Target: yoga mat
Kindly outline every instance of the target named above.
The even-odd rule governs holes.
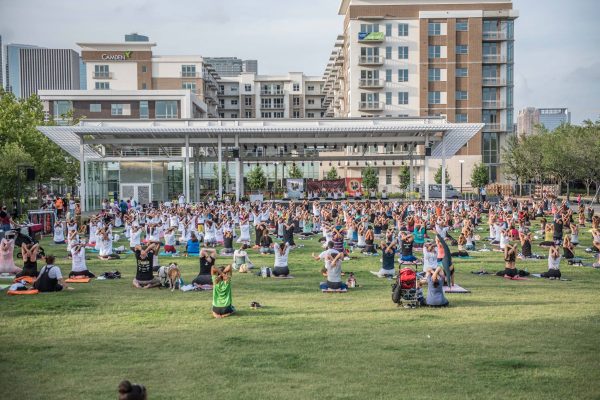
[[[371,274],[379,278],[392,278],[396,275],[380,275],[379,272],[373,271],[369,271]]]
[[[527,278],[518,276],[512,277],[510,277],[506,275],[503,275],[504,279],[511,280],[517,280],[515,281],[524,280],[528,280]]]
[[[542,274],[531,274],[530,276],[537,278],[541,278],[550,280],[552,280],[548,278],[544,278],[540,275]],[[571,281],[570,279],[562,278],[562,277],[559,279],[555,279],[553,280],[567,281]]]
[[[321,289],[322,293],[345,293],[349,290],[345,289]]]
[[[278,276],[271,275],[271,278],[276,279],[294,279],[294,276],[289,275],[287,276],[282,276],[276,277]]]
[[[182,257],[182,255],[178,253],[169,253],[161,252],[160,251],[159,256],[168,257],[173,257],[175,258]]]
[[[17,275],[1,274],[0,275],[0,279],[14,280],[16,276]]]
[[[450,287],[445,286],[443,287],[444,291],[444,293],[470,293],[470,291],[460,286],[455,284],[454,286]]]
[[[65,282],[70,283],[89,283],[91,279],[92,278],[81,278],[77,279],[73,278],[68,278],[70,279],[66,279]]]
[[[0,285],[0,290],[3,290],[11,286],[12,285]]]

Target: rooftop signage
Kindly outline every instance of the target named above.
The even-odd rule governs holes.
[[[101,55],[101,59],[107,61],[125,61],[131,58],[132,51],[126,51],[121,54],[107,54],[105,53]]]

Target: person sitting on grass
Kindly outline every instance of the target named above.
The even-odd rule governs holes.
[[[419,249],[423,247],[425,242],[426,229],[425,224],[420,222],[416,222],[413,231],[413,235],[414,239],[413,243],[414,247]]]
[[[13,255],[15,242],[12,236],[2,238],[0,245],[0,273],[17,274],[21,272],[21,268],[17,267],[14,261]]]
[[[434,272],[438,267],[438,255],[435,243],[433,241],[429,241],[424,244],[423,250],[423,272],[426,273],[429,271]]]
[[[231,315],[236,311],[232,304],[232,293],[231,286],[232,270],[231,265],[223,267],[212,267],[211,271],[213,287],[213,292],[212,313],[214,317],[219,319],[227,317]]]
[[[65,244],[65,233],[64,229],[63,222],[59,220],[57,220],[54,225],[53,240],[55,244]]]
[[[507,276],[511,278],[517,277],[519,275],[517,270],[516,265],[517,245],[509,242],[505,245],[504,252],[504,257],[505,265],[504,276]]]
[[[560,279],[561,275],[560,266],[561,258],[559,250],[558,245],[554,244],[556,245],[551,246],[549,250],[548,261],[548,271],[540,275],[544,278],[555,279]]]
[[[326,282],[320,285],[321,290],[347,290],[347,285],[342,282],[342,261],[344,257],[344,252],[338,252],[333,249],[333,242],[330,247],[328,244],[329,249],[321,253],[318,259],[322,259],[325,263],[325,268],[327,276]]]
[[[187,242],[186,247],[186,256],[198,256],[200,251],[200,243],[195,233],[194,232],[190,232],[190,238]]]
[[[287,277],[290,273],[288,265],[288,259],[291,246],[287,243],[278,243],[274,244],[274,252],[275,258],[274,263],[274,267],[272,272],[275,277]]]
[[[37,264],[37,260],[39,251],[39,244],[35,244],[31,243],[29,244],[23,243],[21,247],[21,251],[22,257],[24,264],[22,271],[16,274],[16,278],[25,277],[34,277],[34,278],[38,276]]]
[[[274,254],[273,245],[273,241],[267,230],[262,234],[260,241],[260,245],[259,252],[262,255]]]
[[[382,265],[380,270],[378,273],[378,277],[393,277],[395,273],[395,256],[397,248],[396,242],[393,237],[388,235],[385,242],[381,242],[382,258]]]
[[[197,287],[205,285],[212,285],[212,269],[215,263],[216,257],[216,250],[211,248],[201,249],[199,261],[200,263],[200,268],[198,276],[194,279],[192,283]]]
[[[129,380],[124,380],[119,384],[118,389],[119,396],[118,400],[147,400],[147,393],[146,389],[143,385],[133,384]]]
[[[86,265],[85,244],[81,242],[76,242],[71,247],[70,253],[72,261],[72,269],[69,274],[69,278],[76,276],[85,276],[91,278],[95,278],[95,275],[89,271]]]
[[[465,247],[467,242],[465,235],[461,233],[458,239],[458,250],[457,252],[453,252],[452,255],[454,257],[469,257],[469,253],[467,252]]]
[[[147,289],[161,286],[160,280],[153,275],[154,269],[154,257],[159,248],[158,244],[152,243],[147,245],[145,249],[140,245],[135,247],[134,251],[136,258],[136,275],[133,281],[133,285],[137,288],[142,288]]]
[[[253,268],[253,265],[249,258],[247,251],[246,251],[250,246],[246,244],[243,244],[240,249],[236,250],[234,253],[234,264],[233,268],[238,271],[242,265],[246,265],[245,269],[248,270]]]
[[[531,243],[532,242],[531,233],[527,233],[519,232],[519,237],[521,245],[521,258],[527,259],[529,258],[533,258]]]
[[[433,271],[428,270],[426,274],[426,278],[428,286],[427,296],[425,302],[427,306],[434,307],[444,307],[450,305],[444,294],[443,286],[446,278],[442,268],[438,267]]]
[[[97,239],[98,243],[100,244],[100,248],[98,258],[102,260],[112,260],[121,258],[118,255],[113,253],[113,244],[112,235],[109,230],[105,230]]]
[[[54,265],[55,257],[51,255],[47,255],[45,258],[46,264],[41,270],[33,286],[36,289],[40,292],[58,292],[68,287],[64,280],[60,268]]]
[[[365,247],[362,252],[368,255],[377,255],[377,251],[376,246],[374,243],[374,233],[371,227],[369,226],[365,232]]]
[[[574,250],[574,246],[571,242],[570,236],[566,235],[565,234],[562,245],[563,249],[563,257],[567,260],[571,260],[575,258]]]
[[[544,241],[543,241],[538,245],[541,247],[550,247],[553,245],[554,241],[553,236],[554,238],[554,229],[552,224],[546,224],[544,230]]]
[[[165,240],[164,252],[167,254],[175,254],[177,253],[176,244],[176,227],[169,227],[164,233],[164,242]]]
[[[229,230],[225,230],[223,234],[223,248],[220,253],[221,255],[226,256],[233,256],[234,252],[233,245],[233,231]]]
[[[412,264],[419,260],[414,256],[413,251],[413,245],[414,237],[412,233],[400,232],[401,247],[401,251],[400,264]]]

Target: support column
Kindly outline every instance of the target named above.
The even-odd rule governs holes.
[[[442,150],[442,201],[446,202],[446,150],[445,135],[443,132],[442,137],[442,144],[441,142]]]
[[[430,200],[429,193],[429,158],[425,153],[424,164],[424,191],[425,201],[429,201]],[[427,148],[429,145],[429,134],[427,133],[425,137],[425,152],[427,152]]]
[[[190,180],[189,176],[190,174],[190,170],[189,149],[190,151],[189,142],[189,135],[185,135],[185,162],[184,185],[184,194],[187,203],[191,202],[190,195]]]
[[[241,199],[241,182],[240,184],[241,179],[243,179],[240,172],[240,164],[239,143],[239,135],[235,134],[234,145],[237,150],[238,148],[238,156],[235,161],[236,178],[236,193],[235,191],[236,200],[238,203]]]
[[[194,153],[194,198],[196,202],[200,202],[200,172],[198,156],[197,155],[195,151]]]
[[[86,183],[85,174],[86,176],[85,159],[84,140],[82,136],[80,139],[80,188],[80,208],[82,213],[87,211],[87,207],[86,203],[87,201],[86,188]]]
[[[223,194],[222,175],[222,136],[220,133],[218,136],[218,191],[218,195],[219,199],[222,199]]]
[[[414,153],[414,144],[411,144],[409,156],[409,170],[410,176],[409,191],[414,194],[414,161],[413,157]]]

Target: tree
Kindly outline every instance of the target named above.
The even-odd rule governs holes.
[[[373,190],[377,189],[379,184],[379,180],[378,171],[375,167],[368,166],[362,169],[362,184],[366,189]]]
[[[303,171],[294,163],[288,170],[288,174],[289,178],[295,179],[299,179],[303,178]]]
[[[442,182],[442,167],[440,164],[440,166],[436,172],[434,179],[436,184],[441,184]],[[450,177],[448,173],[448,170],[447,169],[445,170],[446,184],[449,184],[450,180]]]
[[[481,164],[476,164],[473,169],[471,176],[471,185],[472,187],[480,189],[486,186],[489,182],[489,176],[488,169],[485,165]]]
[[[32,165],[33,161],[30,155],[17,143],[7,143],[0,148],[0,170],[3,171],[0,175],[0,198],[3,204],[10,204],[13,199],[17,198],[20,188],[21,198],[28,197],[33,193],[30,186],[27,185],[26,179],[23,168],[16,168],[20,165]]]
[[[410,170],[408,166],[404,165],[403,164],[400,168],[399,179],[399,185],[400,189],[405,190],[409,187],[410,183]]]
[[[228,186],[232,179],[231,178],[230,173],[228,167],[228,163],[223,163],[222,166],[222,183],[224,187],[228,187]],[[217,188],[219,183],[218,180],[218,164],[216,163],[214,164],[213,165],[213,171]]]
[[[333,165],[330,170],[327,173],[325,179],[328,180],[335,180],[339,179],[338,173],[336,168]]]
[[[255,190],[259,191],[265,189],[267,184],[267,179],[265,174],[262,168],[258,164],[248,173],[247,177],[248,185],[251,190]]]

